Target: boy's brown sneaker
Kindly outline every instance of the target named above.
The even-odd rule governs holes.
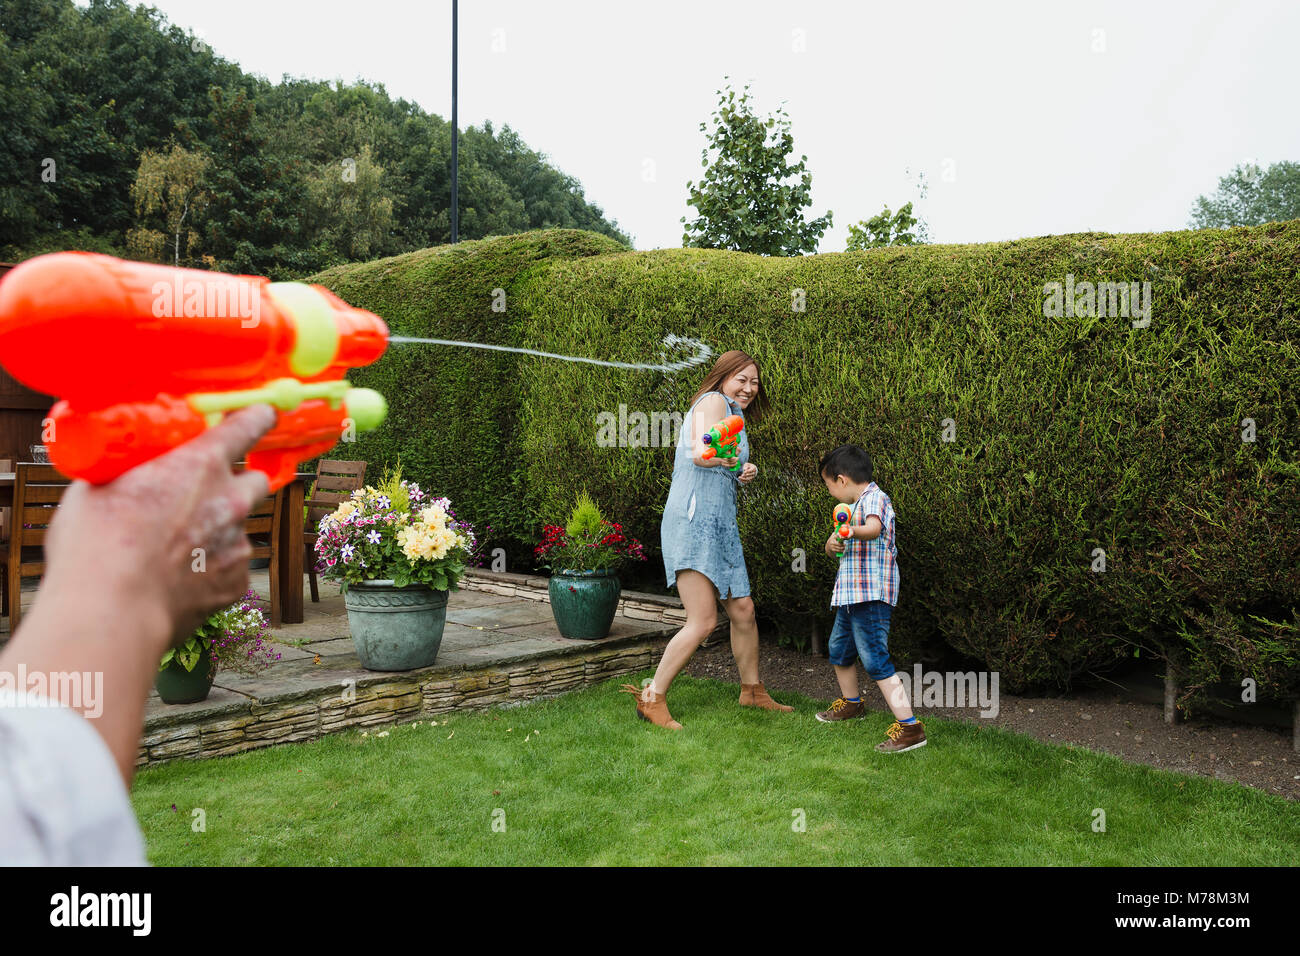
[[[865,709],[861,701],[851,702],[841,697],[836,699],[829,709],[816,714],[816,720],[823,722],[832,722],[864,717]]]
[[[887,731],[888,739],[876,746],[876,750],[883,753],[899,753],[926,745],[926,737],[923,725],[919,720],[907,726],[896,720]]]

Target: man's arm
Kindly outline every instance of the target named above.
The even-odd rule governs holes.
[[[250,547],[242,526],[252,503],[267,494],[267,476],[253,469],[234,475],[229,465],[242,457],[275,422],[273,410],[265,404],[242,410],[197,438],[101,487],[75,481],[65,493],[46,536],[47,572],[30,612],[0,655],[0,671],[15,673],[22,667],[28,674],[91,673],[101,699],[60,702],[81,712],[106,743],[128,788],[133,777],[148,694],[164,650],[193,631],[206,615],[233,602],[247,590]],[[48,686],[71,692],[66,683],[47,681]]]

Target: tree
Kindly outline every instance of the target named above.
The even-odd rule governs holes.
[[[390,252],[393,245],[394,200],[386,187],[384,169],[374,161],[370,145],[364,145],[356,158],[349,157],[320,165],[306,180],[307,209],[304,217],[308,233],[314,240],[322,258],[321,267],[353,261],[365,261],[382,257]]]
[[[510,228],[495,227],[488,230],[499,234],[527,229],[559,227],[584,229],[602,233],[630,246],[630,237],[618,227],[617,221],[606,221],[602,208],[586,201],[581,182],[550,165],[545,156],[529,148],[507,123],[496,134],[490,121],[485,121],[482,131],[470,127],[464,132],[461,149],[486,175],[491,174],[508,189],[520,206],[520,225]],[[465,229],[466,220],[463,216],[460,228]]]
[[[849,236],[846,251],[855,251],[870,248],[902,245],[925,244],[930,241],[928,225],[922,217],[913,214],[913,204],[910,200],[893,215],[887,205],[879,215],[849,226]],[[916,182],[919,199],[924,200],[928,194],[928,185],[924,172],[918,172]],[[911,179],[910,169],[907,174]]]
[[[212,107],[209,119],[218,134],[208,181],[212,195],[202,218],[202,233],[206,250],[220,271],[267,276],[275,280],[289,280],[314,271],[320,263],[306,246],[299,218],[304,207],[305,183],[294,172],[299,161],[283,158],[270,142],[268,134],[256,120],[255,107],[247,92],[241,89],[232,96],[216,86],[209,91]]]
[[[131,171],[122,167],[134,157],[108,132],[115,118],[116,102],[89,89],[91,75],[111,68],[104,60],[99,37],[84,35],[81,13],[71,5],[43,0],[18,0],[0,4],[0,145],[0,206],[4,231],[0,240],[20,246],[28,241],[53,239],[49,234],[89,227],[99,232],[115,232],[118,240],[130,214],[125,197]]]
[[[876,216],[849,227],[849,237],[846,251],[854,251],[878,247],[895,245],[912,245],[925,240],[910,231],[920,221],[912,215],[912,203],[908,202],[893,215],[887,206]]]
[[[131,192],[140,224],[127,233],[127,244],[133,255],[154,261],[162,261],[170,250],[173,265],[180,266],[183,237],[188,260],[192,256],[192,245],[198,241],[199,233],[194,227],[194,212],[206,204],[210,194],[204,180],[211,166],[211,159],[204,152],[190,151],[174,143],[166,153],[149,150],[143,151]],[[145,217],[161,218],[166,232],[150,227]]]
[[[47,250],[79,247],[128,250],[128,233],[136,255],[185,264],[188,229],[198,231],[206,266],[297,279],[344,257],[389,255],[448,241],[450,126],[415,103],[390,97],[381,84],[289,79],[276,83],[244,72],[151,7],[114,0],[0,0],[0,260],[19,260]],[[488,123],[464,131],[460,152],[461,236],[466,239],[550,226],[592,229],[628,242],[626,235],[583,195],[582,188],[505,127],[498,135]],[[211,197],[205,207],[191,206],[180,229],[169,226],[161,201],[171,188],[135,187],[145,150],[168,151],[170,141],[212,160],[203,178]],[[338,177],[346,160],[356,161],[357,189],[344,190]]]
[[[794,148],[789,119],[783,108],[765,120],[753,114],[747,85],[738,100],[730,85],[719,92],[719,107],[713,114],[714,129],[710,134],[704,122],[699,129],[708,135],[708,144],[702,152],[702,165],[708,169],[700,183],[688,182],[689,201],[700,215],[687,225],[682,242],[686,247],[720,248],[770,255],[789,256],[816,251],[817,242],[831,224],[832,212],[805,223],[803,210],[810,205],[811,174],[806,171],[806,154],[794,165],[787,160]],[[712,165],[709,161],[709,150],[717,151]]]
[[[1211,197],[1199,196],[1194,203],[1189,224],[1189,228],[1225,228],[1256,225],[1268,222],[1300,219],[1300,163],[1282,161],[1274,164],[1265,171],[1256,164],[1238,164],[1229,175],[1220,178],[1217,191]]]
[[[122,0],[94,0],[76,7],[70,0],[2,0],[0,10],[0,258],[20,258],[40,250],[84,245],[88,235],[115,248],[124,247],[123,236],[136,223],[130,196],[142,149],[165,143],[183,125],[208,113],[207,89],[235,78],[239,69],[196,47],[192,36],[166,22],[159,12],[141,5],[134,9]]]

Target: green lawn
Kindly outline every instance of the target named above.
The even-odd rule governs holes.
[[[153,863],[161,865],[390,865],[407,864],[1294,865],[1300,840],[1300,806],[1240,785],[1164,772],[1075,748],[1044,745],[1030,737],[963,723],[927,720],[928,746],[905,754],[881,755],[873,749],[892,720],[881,712],[841,726],[816,722],[814,701],[782,694],[798,713],[785,715],[738,708],[736,685],[680,677],[672,689],[671,708],[687,729],[673,733],[633,719],[633,701],[611,682],[553,700],[388,728],[334,735],[312,743],[280,746],[230,758],[175,762],[139,773],[132,796]],[[192,831],[193,808],[206,811],[206,832]],[[1106,833],[1092,831],[1094,808],[1106,811]]]

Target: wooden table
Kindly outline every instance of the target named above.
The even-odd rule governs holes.
[[[298,473],[293,481],[285,487],[280,518],[280,539],[278,543],[279,576],[281,587],[281,619],[284,624],[300,623],[304,620],[303,578],[305,571],[304,519],[303,515],[306,483],[316,477],[311,473]],[[12,472],[0,472],[0,507],[12,507],[14,486],[16,475]]]
[[[280,525],[280,539],[278,545],[279,576],[281,595],[280,605],[282,624],[302,623],[304,616],[304,507],[306,483],[316,477],[310,473],[298,473],[293,481],[284,487]]]

